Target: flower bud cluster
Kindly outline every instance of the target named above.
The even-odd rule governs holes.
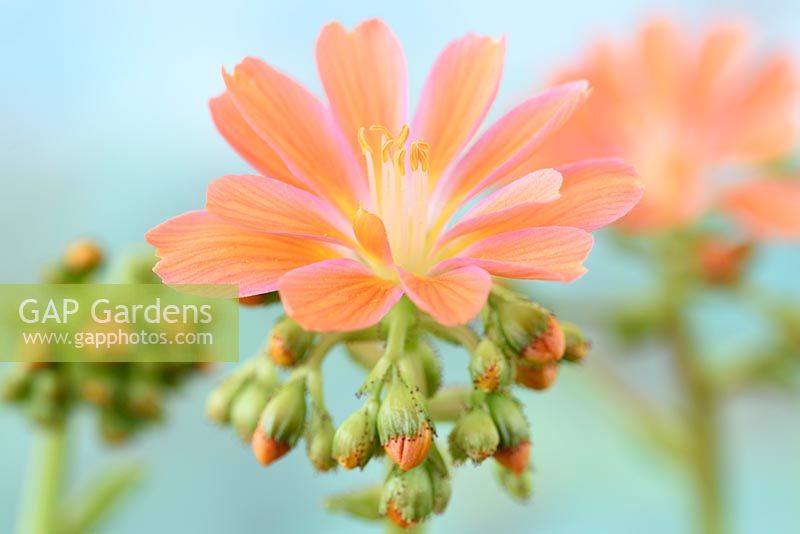
[[[374,460],[383,459],[390,467],[382,486],[334,496],[325,505],[361,518],[387,520],[400,528],[410,528],[445,510],[451,494],[450,467],[436,444],[436,416],[455,423],[448,437],[450,457],[456,466],[470,460],[477,464],[494,457],[499,482],[514,498],[527,499],[532,489],[530,429],[519,401],[510,393],[515,384],[543,390],[553,383],[562,362],[582,362],[590,346],[576,325],[561,324],[550,311],[507,290],[494,290],[482,314],[484,333],[480,337],[468,327],[449,327],[434,324],[404,298],[378,328],[343,334],[309,333],[289,317],[280,319],[270,334],[266,357],[259,355],[222,383],[209,399],[208,415],[215,420],[233,425],[244,439],[250,439],[254,453],[265,466],[285,455],[305,435],[307,457],[318,471],[328,471],[340,466],[346,470],[363,469]],[[352,361],[366,369],[367,375],[357,395],[365,400],[336,426],[323,403],[320,348],[331,340],[344,344]],[[464,346],[470,353],[468,368],[473,387],[460,392],[442,387],[442,370],[430,336]],[[275,365],[290,369],[287,381],[281,386]]]
[[[0,398],[20,407],[34,424],[46,427],[60,426],[79,406],[89,406],[97,413],[98,429],[102,438],[109,444],[125,443],[138,432],[163,419],[167,397],[190,377],[204,370],[204,365],[195,363],[130,361],[97,363],[83,362],[41,362],[41,354],[24,355],[26,361],[13,368],[0,384]],[[45,271],[44,282],[63,284],[89,283],[95,281],[103,264],[104,255],[97,244],[86,239],[70,244],[61,259]],[[118,282],[145,283],[154,282],[152,268],[156,259],[149,255],[132,255],[120,265]]]

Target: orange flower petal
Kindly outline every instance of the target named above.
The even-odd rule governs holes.
[[[722,112],[726,115],[721,117],[720,124],[723,138],[721,150],[740,161],[761,161],[784,154],[792,147],[797,136],[797,122],[794,115],[800,96],[800,80],[789,56],[776,55],[762,62],[756,72],[749,71],[743,72],[737,86],[740,90],[737,97],[733,98]]]
[[[237,107],[253,130],[280,156],[290,171],[312,189],[343,209],[348,214],[352,214],[360,203],[366,199],[366,180],[362,169],[353,158],[343,141],[327,110],[309,91],[288,77],[261,61],[253,58],[247,58],[234,68],[233,76],[223,72],[227,87]]]
[[[582,80],[549,89],[519,105],[491,126],[457,164],[452,173],[439,187],[437,198],[448,203],[444,213],[449,215],[463,202],[488,187],[507,183],[541,167],[530,167],[528,161],[535,151],[547,137],[569,118],[577,107],[583,102],[588,92],[588,84]]]
[[[724,200],[723,205],[750,233],[759,238],[794,239],[800,238],[800,179],[773,179],[743,183],[731,189]]]
[[[281,278],[278,287],[287,314],[307,329],[317,331],[350,331],[368,327],[378,322],[402,296],[402,289],[394,282],[376,277],[369,269],[359,262],[348,259],[335,259],[317,263],[291,271]]]
[[[208,186],[206,207],[207,211],[229,222],[257,231],[314,238],[342,243],[352,243],[352,238],[339,228],[348,227],[339,212],[332,206],[315,195],[274,179],[251,175],[221,177]]]
[[[360,208],[356,213],[353,223],[353,229],[357,239],[364,251],[370,258],[378,261],[384,266],[391,266],[393,263],[392,255],[384,224],[379,217]]]
[[[429,314],[439,323],[449,326],[463,324],[474,318],[485,303],[491,287],[492,280],[487,272],[479,267],[468,265],[430,276],[421,276],[399,269],[402,285],[409,298],[422,310]]]
[[[264,141],[253,130],[247,123],[236,107],[230,95],[226,92],[210,101],[209,105],[214,123],[221,134],[240,156],[263,175],[285,182],[299,188],[309,190],[308,185],[294,176],[285,165],[279,155]]]
[[[324,27],[317,41],[316,54],[320,78],[331,105],[332,112],[353,152],[360,161],[361,151],[357,138],[359,128],[380,125],[387,127],[393,133],[399,132],[406,119],[407,109],[407,86],[406,65],[401,46],[388,26],[380,20],[373,19],[362,22],[350,33],[338,22],[330,23]]]
[[[462,217],[459,222],[439,238],[438,245],[445,246],[456,239],[469,234],[472,241],[489,235],[511,230],[533,226],[527,223],[532,212],[538,204],[552,202],[561,196],[559,192],[562,182],[561,174],[553,169],[545,169],[531,173],[497,190],[479,202]],[[458,241],[463,247],[467,244],[463,238]]]
[[[299,238],[280,236],[251,231],[227,222],[205,211],[187,213],[171,219],[150,230],[146,235],[146,240],[156,248],[156,255],[161,258],[154,270],[166,284],[239,284],[239,296],[243,297],[275,291],[277,280],[288,271],[305,265],[338,256],[321,242]]]
[[[495,276],[511,278],[559,281],[571,281],[576,279],[587,271],[582,265],[591,249],[593,242],[592,236],[584,230],[570,227],[539,227],[498,234],[474,243],[461,252],[458,257],[446,260],[434,267],[434,271],[447,269],[462,265],[477,265]]]
[[[470,34],[452,43],[440,54],[427,78],[412,128],[413,136],[423,138],[431,146],[429,173],[434,178],[439,177],[478,129],[495,98],[502,72],[505,49],[505,39],[496,40]]]
[[[644,191],[644,186],[633,168],[620,160],[611,158],[587,160],[559,168],[565,181],[561,191],[561,198],[553,202],[535,207],[529,215],[528,226],[571,226],[592,231],[615,221],[630,211],[640,200]]]

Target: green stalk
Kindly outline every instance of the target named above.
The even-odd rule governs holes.
[[[719,436],[720,416],[720,399],[711,376],[705,369],[695,346],[685,312],[691,304],[692,292],[681,266],[673,264],[666,274],[665,289],[668,293],[664,301],[666,307],[665,320],[665,337],[672,351],[677,379],[682,389],[686,405],[690,453],[690,468],[697,492],[699,508],[697,532],[704,534],[722,534],[725,530],[725,524],[720,463],[721,447]]]
[[[715,393],[696,357],[683,317],[675,315],[670,322],[669,338],[673,351],[678,379],[683,388],[688,410],[687,415],[692,443],[691,469],[698,493],[700,514],[698,532],[705,534],[722,534],[725,530],[722,496],[719,433],[719,403]]]
[[[67,431],[65,425],[59,425],[55,427],[38,431],[30,460],[29,470],[21,513],[21,518],[17,530],[18,534],[52,534],[59,531],[60,527],[58,520],[58,505],[62,490],[65,471]]]

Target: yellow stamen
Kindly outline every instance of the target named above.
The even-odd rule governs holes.
[[[404,148],[395,152],[393,156],[393,161],[395,169],[400,177],[405,176],[405,158],[406,152]]]
[[[360,127],[358,131],[358,141],[362,150],[362,154],[366,155],[367,153],[372,154],[372,149],[366,139],[365,134],[365,127]]]
[[[396,149],[403,147],[409,136],[409,129],[408,125],[403,125],[400,132],[397,137],[394,141],[394,145],[393,148]]]
[[[411,149],[410,158],[412,171],[420,169],[424,172],[428,172],[429,162],[428,155],[429,147],[428,143],[421,139],[420,139],[411,143]]]

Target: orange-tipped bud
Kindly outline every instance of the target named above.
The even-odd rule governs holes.
[[[397,507],[393,501],[389,501],[386,505],[386,515],[388,519],[392,521],[392,523],[401,528],[406,529],[416,525],[417,522],[408,520],[404,518],[401,512]]]
[[[520,442],[517,446],[511,447],[501,447],[495,452],[494,457],[497,462],[516,474],[520,474],[528,468],[531,445],[530,441]]]
[[[433,430],[427,414],[423,400],[398,375],[394,380],[379,409],[377,420],[377,428],[381,444],[391,459],[403,470],[408,470],[420,464],[425,458],[431,445]]]
[[[559,371],[558,364],[554,363],[538,367],[521,364],[517,365],[515,381],[519,384],[528,388],[536,390],[544,390],[550,387],[556,381]]]
[[[481,340],[471,356],[469,368],[470,374],[475,388],[484,391],[494,391],[508,384],[510,374],[509,369],[509,365],[504,354],[489,338]]]
[[[432,443],[432,429],[428,426],[423,426],[415,436],[398,436],[390,439],[382,445],[388,456],[403,470],[408,470],[417,466],[423,462],[427,456],[429,450]]]
[[[254,432],[251,440],[252,450],[254,455],[259,462],[265,467],[285,455],[292,447],[288,444],[279,442],[273,438],[266,436],[263,428],[260,423]]]
[[[97,243],[91,240],[80,240],[70,244],[66,250],[63,259],[63,263],[67,270],[74,273],[84,273],[92,270],[99,266],[103,259],[102,253]]]
[[[564,354],[564,358],[568,361],[578,363],[583,361],[586,357],[590,349],[591,345],[590,341],[586,339],[578,326],[570,323],[562,323],[562,328],[564,332],[566,342],[566,346]]]
[[[286,367],[292,366],[300,362],[305,356],[313,340],[313,335],[302,328],[298,323],[287,317],[285,317],[278,322],[270,333],[267,350],[270,357],[276,364]]]
[[[564,354],[566,345],[564,333],[557,319],[552,315],[548,315],[545,330],[531,340],[531,343],[523,350],[522,355],[524,359],[537,365],[545,365],[558,361]]]
[[[727,285],[736,283],[741,277],[752,254],[752,246],[748,243],[735,243],[724,239],[711,237],[701,241],[696,248],[696,261],[701,277],[710,285]]]
[[[266,301],[266,294],[258,294],[237,298],[240,305],[248,307],[254,307],[263,305]]]

